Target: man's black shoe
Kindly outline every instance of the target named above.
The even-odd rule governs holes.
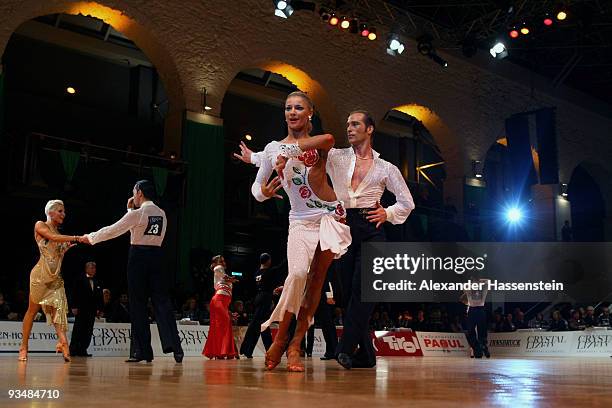
[[[85,353],[81,355],[84,357],[92,357],[92,354],[88,353]]]
[[[152,362],[152,358],[150,359],[146,359],[134,357],[131,357],[124,361],[127,363],[136,363],[147,360],[145,361],[148,363]]]
[[[182,351],[180,352],[175,352],[174,354],[174,358],[177,363],[181,363],[183,359],[184,355],[184,352]]]
[[[485,348],[484,347],[483,352],[484,355],[487,359],[491,357],[490,353],[488,349],[489,348]]]
[[[323,355],[325,356],[320,357],[320,359],[325,361],[326,360],[331,360],[336,358],[333,356]]]
[[[351,369],[353,364],[351,356],[345,353],[339,353],[337,357],[337,359],[338,363],[346,369]]]

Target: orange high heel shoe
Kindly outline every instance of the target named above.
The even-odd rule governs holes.
[[[277,342],[273,342],[273,343],[268,350],[265,355],[265,365],[267,370],[272,370],[280,363],[282,354],[285,348],[286,344],[281,344]]]
[[[63,358],[65,362],[71,362],[71,358],[69,349],[69,345],[66,343],[57,343],[56,346],[56,353],[62,353]]]
[[[21,348],[20,346],[19,352],[18,361],[27,361],[28,348],[22,346]]]
[[[288,363],[287,364],[287,370],[290,372],[304,372],[305,368],[304,364],[301,358],[301,349],[291,348],[287,352]]]

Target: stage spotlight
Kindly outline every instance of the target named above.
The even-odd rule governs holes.
[[[329,20],[329,24],[333,26],[334,26],[338,25],[339,21],[339,19],[334,12],[330,16]]]
[[[498,42],[490,49],[490,53],[494,58],[498,59],[502,59],[508,56],[508,52],[504,43],[502,42]]]
[[[377,37],[376,30],[374,27],[372,27],[368,30],[370,31],[368,35],[368,39],[372,41],[376,40]]]
[[[546,14],[543,20],[543,24],[546,26],[552,26],[553,24],[553,20],[550,16],[549,14]]]
[[[292,6],[290,4],[290,0],[277,0],[273,3],[275,3],[275,15],[282,18],[287,18],[292,15],[294,10]]]
[[[404,44],[401,41],[398,35],[396,34],[392,34],[389,36],[387,52],[389,55],[396,56],[402,54],[405,48]]]
[[[368,28],[367,24],[361,24],[360,27],[359,32],[362,37],[368,37],[370,33],[370,31]]]
[[[275,8],[275,15],[282,18],[287,18],[292,15],[295,10],[304,10],[315,11],[316,6],[314,2],[298,0],[274,0]]]
[[[343,17],[341,23],[340,22],[340,27],[343,29],[348,29],[350,25],[350,22],[348,18],[347,17]]]
[[[523,214],[520,208],[516,207],[510,207],[506,212],[506,218],[509,223],[514,224],[518,223],[522,220],[523,216]]]
[[[77,94],[76,93],[76,89],[73,87],[67,87],[66,90],[67,93],[71,95]]]
[[[557,20],[562,21],[566,20],[567,16],[568,16],[566,11],[562,9],[558,11],[556,16]]]
[[[251,141],[252,140],[252,136],[250,134],[246,134],[248,135],[245,135],[245,139],[248,141]]]
[[[515,29],[513,29],[509,32],[509,36],[514,39],[519,37],[519,31]]]
[[[520,30],[521,34],[526,35],[528,35],[530,32],[529,28],[525,25],[523,25]]]

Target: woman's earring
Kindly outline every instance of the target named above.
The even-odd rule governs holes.
[[[313,116],[309,116],[309,121],[311,121],[312,117]]]

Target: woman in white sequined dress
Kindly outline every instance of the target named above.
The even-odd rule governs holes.
[[[333,259],[345,253],[351,242],[350,230],[345,223],[345,210],[342,202],[338,201],[332,187],[328,183],[326,173],[326,153],[334,146],[334,137],[329,134],[308,136],[312,127],[310,121],[313,114],[313,104],[303,92],[293,92],[287,98],[285,104],[285,117],[288,127],[288,136],[280,142],[270,142],[264,149],[265,156],[252,187],[252,193],[259,202],[273,197],[281,198],[277,193],[280,188],[284,189],[290,201],[289,230],[287,250],[288,266],[288,276],[283,286],[282,294],[269,320],[262,324],[263,331],[273,322],[280,322],[278,332],[272,345],[266,354],[265,367],[270,370],[277,366],[286,347],[289,371],[305,371],[300,355],[300,343],[312,320],[320,299],[320,294],[327,270]],[[297,325],[294,336],[288,346],[288,330],[293,316],[297,316]],[[274,170],[278,175],[267,182]],[[311,265],[316,253],[318,262]]]

